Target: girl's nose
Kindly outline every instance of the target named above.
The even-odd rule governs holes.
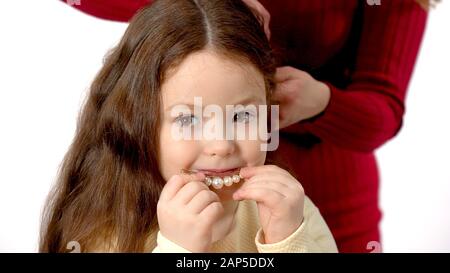
[[[232,155],[235,151],[235,142],[231,140],[216,140],[212,141],[209,141],[205,146],[204,153],[208,155],[209,156],[213,156],[226,157]]]

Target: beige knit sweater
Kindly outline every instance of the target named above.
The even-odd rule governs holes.
[[[236,213],[236,223],[231,231],[225,238],[214,243],[210,252],[227,252],[231,253],[248,252],[271,253],[286,253],[325,252],[337,252],[337,246],[327,225],[321,215],[317,207],[306,196],[304,208],[304,220],[300,227],[292,234],[287,238],[282,241],[272,244],[264,244],[263,233],[260,227],[256,202],[252,201],[240,201]],[[157,229],[149,236],[146,246],[147,252],[160,253],[166,253],[170,252],[185,253],[189,251],[167,239]]]

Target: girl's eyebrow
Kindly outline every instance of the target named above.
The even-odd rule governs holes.
[[[166,108],[164,111],[167,112],[171,111],[172,109],[173,108],[177,106],[186,106],[191,109],[193,110],[194,109],[194,105],[190,103],[186,103],[181,102],[177,103],[176,103]]]
[[[253,102],[257,102],[263,104],[265,99],[265,97],[261,98],[254,95],[250,96],[248,96],[240,101],[236,103],[232,104],[235,105],[237,105],[242,104],[240,105],[245,105],[249,104]]]
[[[262,98],[258,97],[253,95],[254,96],[249,96],[245,98],[240,101],[230,104],[226,104],[229,105],[247,105],[253,102],[262,103],[260,104],[265,105],[264,101],[266,97]],[[166,112],[171,111],[173,107],[179,106],[182,105],[189,107],[190,109],[194,109],[194,105],[191,103],[187,103],[179,102],[167,107],[164,111]],[[203,107],[207,105],[208,104],[203,104]]]

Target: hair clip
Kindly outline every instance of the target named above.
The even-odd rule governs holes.
[[[234,184],[238,183],[242,180],[245,179],[239,174],[234,174],[234,175],[222,177],[216,176],[211,176],[205,175],[204,183],[209,187],[211,186],[216,189],[220,189],[224,186],[230,187]],[[199,171],[193,170],[181,169],[181,173],[186,174],[194,174],[199,173]]]

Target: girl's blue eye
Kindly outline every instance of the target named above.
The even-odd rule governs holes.
[[[192,125],[196,125],[198,122],[198,118],[193,115],[179,115],[175,120],[176,123],[181,127],[189,126]]]
[[[233,121],[238,122],[248,123],[253,116],[253,114],[249,112],[245,111],[237,113],[234,116]]]

